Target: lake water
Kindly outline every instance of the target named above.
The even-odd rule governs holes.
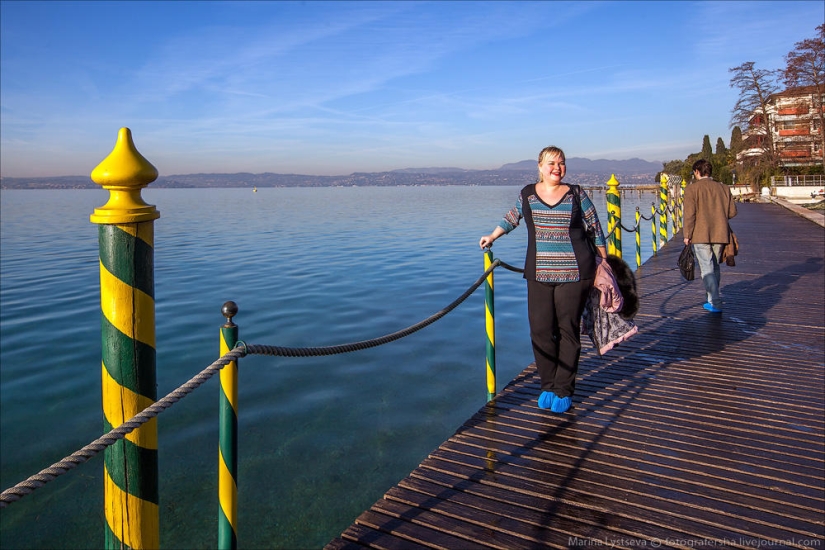
[[[267,188],[258,189],[154,189],[148,187],[142,196],[162,213],[155,223],[155,282],[158,397],[164,396],[217,359],[223,302],[237,302],[239,337],[248,343],[295,347],[335,345],[374,338],[408,327],[444,308],[471,286],[484,270],[478,239],[491,231],[518,196],[516,187]],[[332,539],[447,438],[486,401],[483,288],[444,318],[415,334],[384,346],[336,356],[314,358],[246,357],[239,362],[239,548],[319,548]],[[86,445],[102,434],[99,278],[97,229],[88,216],[109,199],[102,190],[2,190],[0,201],[0,483],[4,490]],[[162,548],[214,548],[217,538],[218,381],[216,377],[159,416],[160,535]],[[102,454],[4,509],[0,515],[0,546],[5,549],[91,548],[103,545]],[[532,361],[526,315],[526,289],[521,275],[498,268],[496,272],[496,347],[499,390]],[[519,267],[523,262],[527,232],[520,228],[495,242],[494,256]],[[635,206],[649,217],[655,191],[623,192],[624,226],[632,227]],[[634,265],[634,235],[623,234],[624,257]],[[651,255],[649,222],[642,222],[643,260]],[[590,191],[604,224],[607,218],[603,191]]]

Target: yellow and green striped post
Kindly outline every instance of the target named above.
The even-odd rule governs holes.
[[[220,371],[220,386],[219,470],[218,475],[219,502],[218,519],[218,549],[223,550],[235,550],[237,546],[237,478],[238,370],[237,361],[231,361]],[[222,312],[227,321],[220,329],[220,358],[234,348],[238,340],[238,328],[231,319],[238,313],[238,306],[230,300],[223,305]]]
[[[621,198],[618,188],[620,184],[613,173],[606,184],[608,187],[606,194],[607,209],[608,215],[608,234],[607,253],[622,258],[621,225]]]
[[[673,236],[681,229],[681,216],[680,212],[681,206],[680,188],[679,181],[673,181],[672,199],[671,199],[673,218]]]
[[[680,212],[680,227],[683,227],[683,210],[684,198],[685,190],[687,185],[687,181],[683,178],[680,183],[680,192],[679,196]]]
[[[658,248],[657,242],[656,219],[656,208],[655,203],[651,203],[651,228],[652,240],[651,238],[652,246],[652,251],[654,256],[657,256]]]
[[[675,235],[678,230],[679,232],[679,215],[676,211],[676,197],[672,196],[670,198],[670,210],[668,210],[670,213],[670,219],[672,230],[670,233],[671,235]]]
[[[672,202],[673,206],[673,236],[681,229],[680,224],[681,218],[680,209],[680,205],[677,198],[675,196]]]
[[[486,374],[487,396],[488,401],[492,400],[496,394],[495,339],[494,304],[494,276],[492,270],[485,279],[486,345]],[[487,249],[484,254],[484,268],[485,272],[489,269],[493,262],[493,255],[491,250]]]
[[[641,216],[640,211],[638,205],[635,210],[635,241],[636,263],[638,269],[641,265],[641,233],[640,222]]]
[[[660,199],[659,203],[660,213],[660,221],[659,225],[660,239],[659,246],[663,246],[668,242],[667,231],[667,210],[668,188],[668,176],[664,173],[662,173],[660,179]]]
[[[154,206],[146,204],[141,197],[141,189],[156,179],[159,172],[135,149],[129,128],[120,128],[114,150],[91,172],[91,179],[110,192],[109,201],[90,216],[91,222],[99,225],[99,244],[102,351],[102,399],[105,433],[117,427],[156,401],[156,374],[153,223],[160,215]],[[138,549],[159,548],[157,421],[152,419],[104,451],[104,478],[105,549],[123,548]]]

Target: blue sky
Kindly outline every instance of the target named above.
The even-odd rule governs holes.
[[[120,127],[129,127],[139,151],[164,175],[210,172],[267,172],[333,175],[414,167],[450,166],[482,170],[535,157],[542,146],[560,145],[570,157],[667,161],[700,151],[703,135],[730,141],[730,113],[739,93],[729,86],[731,68],[751,60],[761,69],[780,69],[795,43],[812,36],[825,15],[822,1],[469,2],[341,2],[131,2],[3,1],[0,7],[0,174],[6,178],[88,174],[112,150]]]

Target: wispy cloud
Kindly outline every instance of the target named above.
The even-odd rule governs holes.
[[[787,0],[783,2],[696,2],[695,30],[685,43],[691,44],[703,64],[711,63],[715,60],[724,60],[737,65],[749,61],[760,61],[766,70],[780,68],[784,57],[793,47],[795,42],[813,34],[815,27],[823,22],[822,2],[806,0]]]
[[[646,159],[663,153],[663,143],[700,143],[701,135],[677,139],[684,134],[726,134],[732,97],[727,69],[747,60],[776,63],[799,40],[811,33],[815,2],[413,2],[225,2],[56,3],[48,4],[4,3],[2,23],[2,173],[30,171],[49,143],[76,154],[59,156],[83,170],[108,151],[118,126],[129,125],[140,144],[178,174],[206,164],[247,171],[288,170],[317,173],[316,149],[329,151],[323,170],[338,173],[394,164],[409,166],[412,159],[432,159],[427,165],[487,161],[493,166],[532,155],[535,145],[550,139],[579,151],[627,151]],[[106,26],[104,22],[129,18],[134,24],[129,29]]]

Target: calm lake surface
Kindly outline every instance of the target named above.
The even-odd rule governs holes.
[[[231,300],[238,304],[239,337],[248,343],[297,347],[334,345],[375,338],[408,327],[446,307],[484,272],[478,238],[490,232],[517,198],[517,187],[270,188],[252,189],[152,189],[148,187],[142,196],[162,213],[155,223],[155,282],[158,397],[168,394],[218,358],[222,303]],[[246,357],[239,362],[239,548],[320,548],[341,532],[448,437],[486,401],[483,288],[446,317],[409,337],[372,349],[321,358]],[[88,216],[109,199],[102,190],[3,190],[0,197],[0,487],[5,490],[82,447],[102,434],[99,278],[97,229]],[[218,376],[159,416],[160,535],[162,548],[215,548],[217,538]],[[93,548],[103,545],[103,453],[1,511],[0,546],[5,549]],[[532,361],[526,315],[526,287],[520,274],[496,269],[497,388],[501,388]],[[520,268],[526,248],[526,230],[522,227],[495,242],[494,256]],[[632,227],[635,207],[648,217],[656,192],[627,190],[622,194],[625,227]],[[634,267],[634,235],[623,233],[624,257]],[[643,261],[651,255],[649,222],[642,221]],[[590,191],[604,225],[606,218],[604,191]]]

